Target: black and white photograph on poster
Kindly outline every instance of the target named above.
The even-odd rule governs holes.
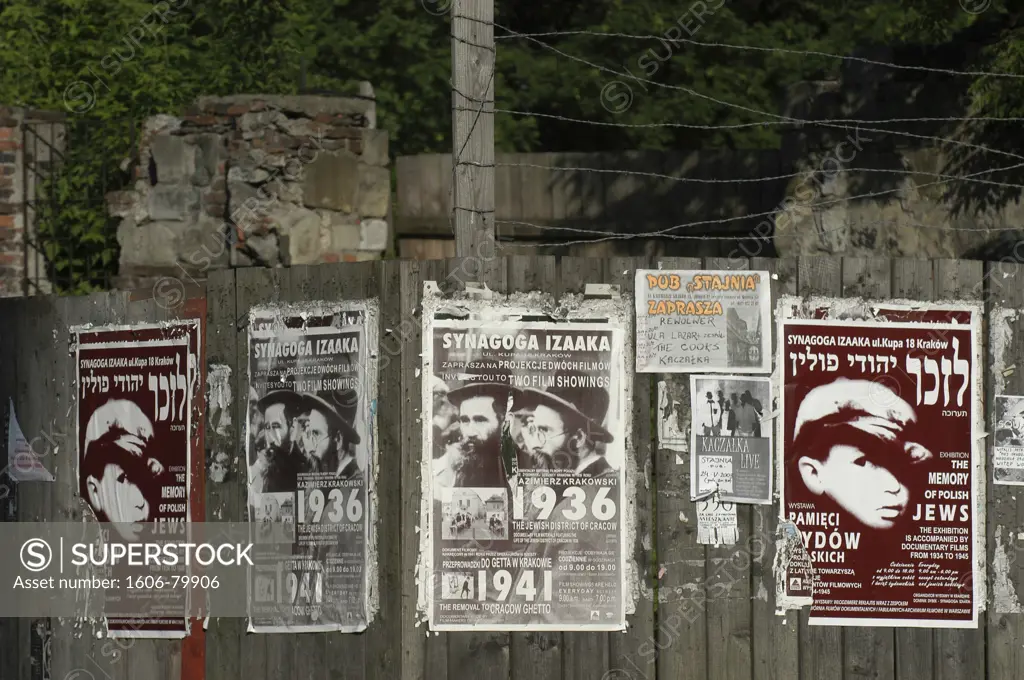
[[[424,409],[424,522],[421,532],[422,583],[421,600],[431,630],[621,630],[625,628],[626,548],[623,505],[626,459],[625,412],[630,382],[625,363],[626,325],[618,315],[608,320],[523,320],[521,315],[504,316],[495,306],[460,319],[434,313],[425,305],[423,405]]]
[[[636,338],[636,366],[638,372],[669,373],[731,373],[735,372],[765,374],[771,372],[771,333],[767,326],[771,318],[771,279],[768,271],[637,270],[635,276],[637,333]]]
[[[686,453],[689,449],[689,428],[685,410],[685,397],[675,380],[658,381],[658,415],[657,419],[658,445],[660,449],[672,450],[681,453]]]
[[[375,404],[377,367],[369,348],[376,344],[376,306],[370,301],[255,308],[250,314],[247,458],[249,520],[257,543],[250,575],[250,632],[358,632],[366,629],[375,607],[367,580],[374,577],[376,562],[372,515],[375,456],[372,410]],[[292,559],[260,558],[260,542],[292,543]]]
[[[761,420],[771,412],[771,380],[766,377],[734,376],[691,376],[691,500],[697,500],[717,491],[722,501],[736,503],[771,504],[773,471],[772,454],[772,427]]]
[[[994,436],[992,460],[994,483],[1006,485],[1024,485],[1024,397],[1020,396],[996,395],[996,409],[997,425]]]

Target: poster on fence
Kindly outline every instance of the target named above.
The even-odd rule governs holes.
[[[979,527],[981,474],[978,441],[982,387],[977,317],[968,308],[964,323],[854,321],[838,319],[780,319],[779,367],[783,391],[779,433],[783,451],[782,514],[801,533],[804,559],[791,561],[781,574],[787,598],[811,598],[810,622],[815,625],[837,625],[975,628],[984,590],[984,535]]]
[[[636,297],[636,371],[644,373],[771,373],[771,352],[770,311],[771,303],[770,274],[766,271],[693,271],[637,270],[635,283]]]
[[[766,377],[732,376],[690,376],[691,426],[691,500],[697,500],[716,492],[722,501],[733,503],[772,504],[773,451],[771,422],[762,423],[762,419],[771,413],[771,380]]]
[[[337,631],[358,633],[367,627],[371,609],[368,574],[375,570],[371,515],[374,445],[372,414],[376,396],[376,365],[368,346],[376,341],[374,307],[369,303],[305,304],[293,307],[253,308],[249,323],[249,414],[247,439],[249,520],[254,531],[291,543],[291,559],[279,560],[277,548],[269,548],[262,554],[258,539],[249,582],[249,630],[256,633]]]
[[[1006,485],[1024,485],[1024,397],[1020,396],[999,395],[995,397],[997,425],[994,436],[992,462],[994,483]]]
[[[79,493],[99,522],[110,522],[121,536],[110,539],[130,542],[140,539],[138,524],[151,523],[167,526],[166,531],[184,533],[189,518],[190,467],[202,422],[195,411],[201,398],[200,323],[196,320],[126,326],[71,328],[75,345],[78,401],[77,420]],[[106,611],[116,613],[119,598],[146,598],[149,618],[108,616],[107,627],[111,636],[142,637],[183,637],[187,628],[183,613],[187,611],[184,592],[169,591],[156,597],[149,593],[106,593]]]
[[[663,380],[658,382],[658,399],[657,432],[658,448],[671,450],[681,453],[689,452],[689,443],[690,421],[685,411],[685,399],[680,388],[679,383],[674,380]]]
[[[630,380],[625,364],[626,314],[577,321],[504,314],[490,302],[457,319],[425,312],[423,357],[424,407],[424,517],[421,546],[426,588],[424,594],[430,630],[624,630],[627,542],[623,509],[626,457],[626,410]]]

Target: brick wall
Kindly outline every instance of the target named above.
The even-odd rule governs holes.
[[[27,170],[26,165],[37,168],[48,166],[51,160],[51,149],[62,150],[64,133],[63,114],[0,105],[0,298],[25,295],[26,280],[32,281],[28,294],[52,293],[43,256],[25,243],[34,241],[31,204],[36,188],[36,174]],[[28,149],[23,148],[27,137],[33,140]]]
[[[23,290],[24,262],[24,253],[23,214],[20,197],[16,195],[15,179],[18,174],[21,145],[20,122],[9,109],[0,108],[0,296],[22,295]]]

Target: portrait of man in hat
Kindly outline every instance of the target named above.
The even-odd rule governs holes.
[[[361,438],[352,424],[358,400],[354,390],[341,390],[302,395],[303,427],[301,437],[301,450],[303,454],[301,473],[329,473],[341,479],[354,479],[360,475],[361,471],[355,457],[355,446],[360,443]]]
[[[301,396],[289,388],[269,392],[256,402],[261,424],[254,447],[258,453],[250,468],[250,479],[258,492],[274,493],[294,491],[301,460],[296,449],[299,430],[296,418],[302,413],[303,403]]]
[[[558,469],[571,471],[580,476],[599,477],[614,476],[617,472],[608,462],[600,445],[612,442],[614,438],[604,425],[610,401],[608,391],[600,387],[561,387],[553,386],[543,390],[528,388],[518,393],[513,408],[517,421],[513,436],[523,455],[519,456],[520,466],[526,469]]]
[[[116,523],[118,532],[127,540],[137,536],[130,524],[153,521],[160,501],[161,486],[173,483],[166,475],[165,466],[152,452],[154,430],[150,420],[136,403],[126,400],[110,400],[95,410],[88,420],[80,472],[81,494],[88,502],[99,522]]]
[[[619,473],[605,457],[606,446],[614,441],[614,437],[605,425],[610,403],[609,391],[601,387],[564,387],[569,381],[556,376],[555,384],[543,390],[528,388],[518,394],[513,408],[516,418],[515,441],[534,470],[554,470],[566,475],[561,484],[548,484],[558,499],[549,515],[552,520],[563,517],[573,506],[573,498],[564,494],[566,488],[578,485],[578,478],[615,479]],[[563,550],[596,555],[603,551],[612,554],[615,548],[607,543],[607,531],[590,529],[575,530],[572,542],[552,541],[540,523],[529,535],[523,550],[526,555],[550,559],[556,565]],[[589,608],[565,603],[550,614],[537,614],[530,619],[539,623],[559,623],[571,612],[577,619],[583,614],[578,610]],[[553,575],[556,593],[560,583],[570,581],[573,576],[558,569]],[[526,511],[527,519],[536,519],[541,509],[531,505]],[[534,487],[528,481],[525,496],[529,498]]]
[[[436,461],[435,476],[445,476],[442,467],[450,468],[453,486],[485,488],[505,487],[507,477],[501,453],[503,429],[509,396],[517,391],[513,388],[502,383],[476,382],[448,391],[447,400],[458,412],[458,434],[461,439],[455,448],[447,441],[444,458]]]
[[[790,502],[804,499],[813,502],[817,512],[840,511],[840,526],[850,526],[848,517],[859,527],[877,531],[889,530],[905,519],[912,495],[924,474],[922,463],[933,458],[933,453],[921,443],[916,425],[917,416],[913,407],[885,385],[871,381],[842,378],[810,390],[799,404],[794,425],[792,449],[787,453],[787,463],[790,467],[787,483],[795,483],[799,486],[787,495]]]

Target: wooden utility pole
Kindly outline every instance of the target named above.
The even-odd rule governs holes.
[[[494,70],[495,66],[494,17],[494,0],[453,0],[451,20],[452,49],[453,121],[453,205],[457,257],[491,258],[495,255],[494,108]]]

